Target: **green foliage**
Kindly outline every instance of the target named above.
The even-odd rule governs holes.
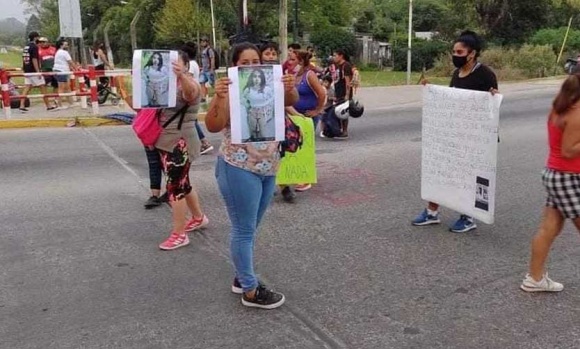
[[[157,40],[172,45],[176,45],[193,39],[196,35],[198,31],[205,33],[211,32],[211,16],[200,9],[200,11],[196,11],[192,0],[168,0],[159,15],[159,19],[154,22],[154,26]]]
[[[35,31],[39,32],[41,29],[41,23],[39,19],[36,15],[31,15],[27,23],[26,30],[26,34],[31,33],[29,32]]]
[[[495,47],[483,52],[481,61],[493,68],[500,79],[508,80],[543,77],[554,74],[555,69],[556,55],[551,47],[547,45],[524,45],[518,49]]]
[[[437,40],[423,40],[417,39],[413,41],[412,50],[411,71],[420,71],[424,68],[428,70],[434,67],[435,61],[437,57],[450,50],[450,43]],[[407,47],[406,42],[400,41],[394,48],[394,70],[399,71],[407,71]]]
[[[555,52],[559,52],[564,39],[567,28],[566,27],[562,27],[557,29],[542,29],[538,31],[530,38],[529,43],[536,45],[548,45],[552,47]],[[566,43],[566,47],[570,50],[576,51],[580,51],[580,30],[571,29],[569,33],[568,38]]]
[[[341,28],[331,27],[327,27],[312,34],[311,41],[317,48],[318,53],[321,57],[331,55],[335,49],[342,49],[351,56],[356,53],[356,37],[350,32]]]

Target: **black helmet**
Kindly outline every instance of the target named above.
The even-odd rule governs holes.
[[[350,116],[354,118],[358,118],[362,116],[364,112],[364,107],[362,104],[355,100],[351,100],[349,106],[349,112]]]

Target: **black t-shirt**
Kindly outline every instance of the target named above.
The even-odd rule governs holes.
[[[336,100],[340,100],[345,99],[347,91],[346,88],[346,77],[350,77],[352,79],[353,74],[352,71],[352,67],[350,63],[345,61],[341,66],[337,66],[336,73],[336,80],[334,84],[335,92],[335,96]]]
[[[39,59],[38,47],[37,46],[34,42],[29,42],[27,46],[24,47],[22,55],[23,61],[23,71],[26,73],[32,73],[36,72],[36,70],[32,62],[33,59]]]
[[[456,69],[453,74],[450,84],[450,87],[479,91],[488,92],[491,88],[498,89],[498,85],[496,75],[491,69],[484,65],[479,62],[474,68],[474,70],[467,76],[463,78],[459,77],[459,69]]]

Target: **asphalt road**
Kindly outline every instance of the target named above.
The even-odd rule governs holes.
[[[580,243],[570,224],[554,246],[549,275],[566,286],[561,294],[527,294],[517,289],[527,269],[530,239],[536,230],[545,197],[539,176],[546,154],[545,118],[554,90],[522,93],[506,98],[502,110],[496,225],[481,225],[477,231],[458,235],[446,231],[457,214],[443,209],[444,226],[413,228],[409,221],[425,206],[420,197],[420,109],[413,107],[371,112],[352,123],[349,141],[319,140],[319,183],[309,192],[301,193],[296,204],[286,205],[277,197],[262,226],[256,253],[257,269],[266,282],[287,296],[286,306],[274,311],[247,310],[229,290],[233,275],[228,260],[228,221],[213,177],[215,154],[203,157],[193,166],[192,174],[211,224],[205,231],[192,235],[192,245],[172,252],[161,252],[157,247],[170,231],[170,212],[166,207],[146,212],[141,206],[149,194],[145,154],[129,127],[13,130],[0,131],[0,348],[502,348],[580,348],[580,273],[578,266]],[[210,135],[216,147],[220,136]]]

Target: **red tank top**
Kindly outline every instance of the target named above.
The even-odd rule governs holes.
[[[563,172],[580,173],[580,157],[578,157],[571,159],[564,158],[561,151],[562,147],[563,130],[552,122],[550,115],[548,118],[548,129],[549,147],[550,149],[547,163],[547,167],[550,169]]]

